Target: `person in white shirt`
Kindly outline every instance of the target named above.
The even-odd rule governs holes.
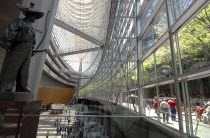
[[[169,106],[167,101],[166,100],[165,98],[162,102],[161,100],[160,106],[163,117],[163,122],[167,121],[168,124],[169,120]]]

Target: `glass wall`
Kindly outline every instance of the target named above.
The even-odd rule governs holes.
[[[156,81],[155,72],[155,68],[154,55],[149,55],[151,56],[147,58],[143,63],[143,78],[144,84],[145,84],[149,83],[154,82]]]
[[[141,20],[142,24],[141,27],[143,28],[147,20],[151,14],[158,1],[159,0],[150,0],[147,5],[145,10],[144,11],[142,15],[142,19]]]
[[[167,40],[162,46],[155,51],[154,55],[150,55],[147,59],[143,61],[143,70],[144,80],[144,84],[151,83],[156,81],[156,76],[157,74],[157,79],[158,81],[166,79],[172,76],[173,75],[172,62],[171,50],[170,47],[169,40]]]
[[[173,75],[172,62],[171,51],[169,43],[169,41],[166,41],[155,53],[156,57],[157,75],[158,80],[162,80],[170,77]]]
[[[174,10],[175,14],[175,18],[177,19],[189,8],[187,7],[191,7],[189,6],[195,1],[193,0],[170,0],[171,4],[172,3]]]
[[[154,108],[154,104],[155,100],[157,97],[157,93],[155,87],[150,87],[152,88],[148,88],[144,89],[144,105],[145,109],[144,111],[146,116],[154,116],[158,117],[158,109],[156,108]]]
[[[166,12],[166,8],[165,3],[155,17],[153,21],[154,35],[154,40],[155,42],[159,40],[162,35],[167,31],[168,27],[167,16]]]
[[[207,77],[203,78],[192,80],[187,81],[187,88],[189,97],[190,109],[190,115],[192,122],[191,122],[192,124],[193,134],[197,136],[203,137],[207,137],[207,135],[210,129],[210,77]]]
[[[193,135],[201,137],[205,137],[210,127],[208,123],[208,114],[207,103],[209,103],[210,93],[209,91],[210,87],[210,69],[210,33],[209,29],[210,19],[210,6],[207,2],[207,0],[202,1],[188,0],[178,0],[154,1],[150,0],[145,2],[145,9],[141,14],[141,16],[138,21],[138,25],[136,28],[142,31],[142,26],[146,32],[139,32],[138,40],[134,47],[128,42],[132,42],[129,39],[119,40],[115,43],[110,42],[109,53],[101,70],[104,77],[93,80],[97,83],[104,85],[103,89],[105,89],[109,96],[107,99],[109,100],[113,98],[113,93],[119,91],[121,96],[122,105],[133,110],[143,107],[143,111],[138,112],[140,115],[144,115],[161,126],[166,126],[180,132],[180,134]],[[126,33],[126,28],[123,32],[118,32],[119,28],[117,26],[113,37],[117,37],[118,33],[121,37],[126,36],[133,36],[135,35],[123,34],[120,33]],[[111,62],[113,57],[119,57],[122,59],[118,66],[113,62]],[[204,111],[201,117],[197,114],[196,109],[199,107],[204,108]],[[154,17],[149,24],[145,25],[152,14]],[[111,76],[118,88],[112,87]],[[119,22],[114,24],[123,27],[124,22]],[[121,49],[121,53],[115,53],[118,47]],[[158,10],[153,9],[156,5],[160,6]],[[120,75],[115,75],[114,71],[120,72]],[[114,101],[119,101],[117,98],[117,94]],[[138,60],[135,58],[138,54]],[[181,16],[186,17],[184,20]],[[168,26],[168,22],[170,22],[170,26]],[[136,43],[135,39],[132,43]]]
[[[147,30],[142,39],[142,48],[143,46],[142,50],[143,48],[143,53],[145,53],[150,49],[154,42],[152,41],[154,41],[153,38],[152,27],[150,26]]]
[[[177,105],[177,101],[174,86],[174,84],[169,84],[165,85],[162,85],[154,87],[146,88],[144,90],[144,112],[146,116],[149,116],[158,121],[164,124],[174,128],[177,129],[179,129],[179,121],[177,113],[178,112]]]
[[[210,5],[209,5],[205,8],[196,16],[188,23],[178,32],[179,46],[179,47],[182,69],[184,73],[193,71],[206,67],[210,65],[210,33],[209,26],[210,22],[209,18],[210,14]]]

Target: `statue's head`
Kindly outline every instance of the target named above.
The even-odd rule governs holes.
[[[44,15],[44,13],[38,10],[37,10],[34,8],[35,4],[34,3],[30,3],[30,7],[19,5],[21,4],[17,4],[17,6],[28,19],[32,22],[33,22],[37,19],[39,19],[43,17]]]
[[[25,15],[30,21],[30,22],[34,23],[37,18],[37,15],[33,13],[28,12],[28,13],[25,14]]]

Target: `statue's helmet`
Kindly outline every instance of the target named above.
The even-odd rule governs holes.
[[[22,6],[21,4],[16,4],[17,6],[27,18],[29,12],[30,13],[31,13],[36,15],[36,19],[39,19],[43,17],[44,15],[44,13],[38,10],[33,8],[35,5],[34,3],[30,3],[30,7],[26,6]]]

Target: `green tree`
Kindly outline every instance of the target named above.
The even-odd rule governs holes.
[[[183,69],[185,72],[190,71],[194,69],[197,69],[204,66],[209,65],[210,65],[207,61],[209,61],[210,59],[210,4],[209,4],[197,15],[188,23],[180,30],[178,34],[179,40],[180,51]]]

